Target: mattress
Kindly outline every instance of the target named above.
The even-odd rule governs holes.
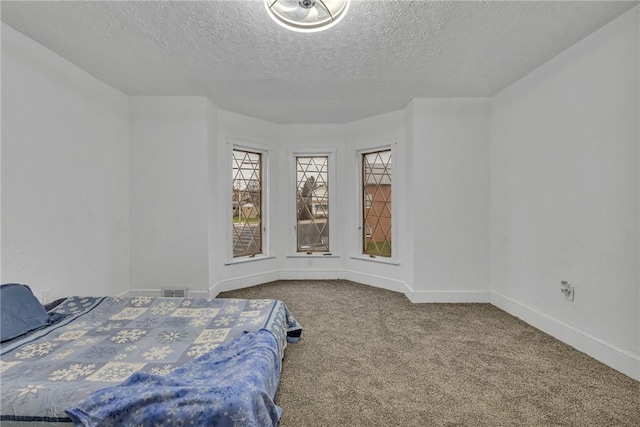
[[[1,421],[14,423],[72,423],[98,425],[148,424],[150,420],[169,421],[173,417],[185,424],[248,425],[276,425],[282,411],[274,402],[280,376],[281,362],[288,340],[294,343],[302,328],[285,304],[279,300],[256,299],[252,300],[142,297],[129,298],[109,297],[70,297],[52,310],[66,316],[58,323],[2,345],[0,358],[1,392]],[[192,394],[191,401],[178,400]]]

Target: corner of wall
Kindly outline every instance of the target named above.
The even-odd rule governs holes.
[[[639,135],[640,109],[640,5],[632,9],[491,98],[490,158],[491,166],[491,257],[490,288],[492,304],[636,380],[640,380],[640,355],[637,350],[640,339],[640,301],[636,298],[640,273],[640,243],[637,232],[640,227],[640,170]],[[583,285],[581,299],[567,306],[558,289],[560,279],[570,276]],[[610,206],[607,212],[588,216],[601,206]],[[563,216],[551,213],[548,207]]]
[[[491,292],[490,299],[491,304],[561,341],[640,382],[640,357],[622,348],[609,344],[594,336],[562,322],[523,304],[507,297],[497,292]]]
[[[227,279],[220,280],[209,286],[209,295],[213,297],[219,294],[219,293],[253,286],[278,280],[280,277],[280,272],[277,270],[271,270],[253,274],[249,274],[241,276],[237,276]]]

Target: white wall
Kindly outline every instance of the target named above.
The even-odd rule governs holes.
[[[218,110],[211,100],[207,99],[207,153],[208,165],[207,172],[208,228],[208,281],[207,292],[219,279],[219,272],[215,260],[222,255],[221,252],[220,241],[222,240],[217,231],[217,225],[226,220],[220,217],[222,213],[219,208],[220,200],[217,192],[219,187],[218,176]]]
[[[3,23],[2,28],[2,252],[2,282],[28,283],[40,299],[47,289],[46,301],[70,295],[97,295],[112,294],[128,288],[129,245],[128,194],[128,97],[105,84]]]
[[[194,291],[208,291],[209,279],[209,213],[208,130],[210,109],[206,97],[161,97],[135,96],[130,99],[131,117],[130,205],[131,225],[131,287],[135,289],[188,289]]]
[[[639,282],[639,152],[639,8],[635,9],[591,35],[493,98],[491,114],[491,277],[493,302],[540,328],[637,379],[640,375]],[[567,280],[576,287],[575,302],[566,301],[560,291],[560,280]]]
[[[346,278],[403,292],[411,282],[412,267],[411,258],[411,232],[408,219],[408,209],[399,208],[398,212],[403,218],[394,236],[402,236],[397,241],[403,242],[399,265],[395,265],[358,259],[359,232],[355,229],[358,215],[357,202],[358,180],[356,147],[376,146],[382,143],[399,145],[397,167],[393,172],[404,182],[405,159],[407,155],[404,149],[404,111],[399,111],[347,124],[315,125],[279,125],[217,109],[217,178],[215,194],[218,201],[214,217],[219,219],[211,222],[213,233],[218,238],[211,256],[213,280],[211,290],[214,294],[222,291],[278,279],[327,279]],[[269,238],[265,252],[268,256],[237,263],[232,260],[228,244],[230,238],[229,197],[231,148],[234,143],[252,145],[267,151],[268,209],[267,229]],[[295,182],[291,179],[292,153],[308,150],[335,153],[337,187],[330,197],[334,215],[332,225],[331,256],[308,256],[295,254],[291,247],[295,241],[294,220],[292,213],[292,189]],[[400,183],[394,190],[399,204],[405,206],[403,187]]]
[[[397,111],[345,124],[345,141],[344,168],[341,172],[340,181],[346,191],[342,206],[344,207],[342,214],[345,222],[345,263],[347,279],[404,293],[409,296],[412,288],[412,240],[413,232],[410,221],[410,213],[411,207],[408,203],[405,184],[408,170],[408,160],[412,156],[407,151],[405,116],[404,111]],[[360,181],[359,173],[360,151],[390,144],[392,151],[392,216],[396,218],[392,225],[392,252],[393,264],[387,263],[385,258],[379,257],[374,260],[362,255],[362,246],[359,216],[361,215],[358,188]]]
[[[490,105],[488,99],[416,99],[413,103],[413,193],[407,207],[413,211],[414,219],[412,234],[414,241],[414,301],[459,302],[463,301],[476,302],[489,301],[489,176],[489,127]]]
[[[178,279],[166,270],[179,271],[186,277],[204,277],[203,257],[208,255],[208,281],[212,293],[279,279],[326,279],[345,278],[402,292],[414,301],[489,301],[489,169],[489,105],[487,100],[417,100],[405,111],[398,111],[342,125],[279,125],[218,109],[211,104],[189,101],[194,110],[186,115],[196,121],[180,121],[180,140],[207,141],[203,143],[181,143],[164,154],[157,153],[167,148],[159,142],[169,134],[166,126],[176,130],[175,117],[185,115],[171,110],[181,103],[178,99],[134,97],[132,101],[132,288],[155,288],[162,278]],[[334,153],[337,187],[330,197],[333,210],[331,256],[299,255],[292,249],[295,238],[292,194],[292,152],[314,150]],[[358,226],[358,149],[380,146],[389,143],[394,147],[394,202],[397,206],[394,236],[394,263],[361,256]],[[231,236],[229,205],[230,196],[231,152],[234,143],[266,150],[266,221],[265,256],[239,262],[232,258],[229,243]],[[208,247],[204,245],[205,222],[203,215],[188,223],[191,228],[176,222],[182,211],[198,206],[204,211],[208,202]],[[189,259],[179,256],[188,247],[176,242],[189,233],[200,236],[197,246],[189,243]],[[153,244],[164,235],[173,236],[174,244]],[[191,188],[167,191],[164,187],[167,179],[173,184]],[[145,136],[141,132],[141,117],[148,115],[155,119],[143,125]],[[172,105],[170,110],[159,115],[158,105]],[[168,212],[157,210],[158,203],[171,207]],[[197,184],[207,173],[208,187]],[[175,162],[177,146],[183,161]],[[409,142],[405,132],[409,132],[413,139]],[[154,123],[160,117],[163,125]]]
[[[278,182],[279,158],[275,150],[277,138],[277,124],[218,109],[217,114],[217,161],[215,175],[215,196],[217,203],[214,217],[218,219],[212,226],[216,245],[212,249],[210,261],[215,272],[215,281],[211,281],[210,288],[213,294],[231,289],[235,289],[279,279],[277,252],[277,216],[272,214],[271,208],[276,209],[283,193]],[[230,245],[232,229],[231,203],[232,151],[234,144],[241,144],[248,148],[264,150],[265,154],[263,165],[265,181],[263,197],[264,226],[267,230],[263,245],[264,255],[246,262],[238,262],[232,258],[232,249]]]
[[[344,242],[345,229],[343,201],[349,196],[348,189],[339,175],[347,166],[344,139],[344,124],[330,124],[326,125],[278,125],[278,154],[280,167],[277,174],[278,186],[283,189],[278,203],[273,206],[274,214],[277,219],[276,232],[279,237],[276,242],[278,253],[283,255],[279,258],[279,277],[285,279],[336,279],[345,277],[344,264],[345,253]],[[330,256],[319,254],[296,254],[296,232],[293,227],[296,221],[295,172],[294,154],[325,153],[330,156],[329,167],[329,198]]]

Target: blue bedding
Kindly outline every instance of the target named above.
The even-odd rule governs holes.
[[[277,426],[282,411],[273,401],[279,382],[280,363],[278,347],[274,337],[268,330],[245,333],[231,342],[208,353],[164,376],[145,372],[135,373],[121,385],[101,389],[66,411],[77,424],[88,426],[192,425],[197,426],[211,425],[220,426]]]
[[[72,297],[56,307],[54,311],[67,316],[57,324],[40,329],[28,336],[2,344],[0,361],[1,385],[0,420],[59,422],[100,424],[97,420],[104,416],[105,425],[123,425],[119,417],[138,420],[145,416],[167,418],[177,410],[184,420],[185,412],[196,421],[194,425],[212,424],[221,425],[242,425],[245,420],[263,420],[257,425],[277,425],[281,410],[274,403],[287,336],[300,334],[301,327],[283,302],[275,300],[210,299],[142,297],[127,298],[109,297]],[[127,401],[127,393],[141,387],[149,387],[145,393],[140,392],[136,401]],[[190,400],[187,406],[178,405],[183,397]],[[182,390],[167,391],[171,383]],[[149,421],[132,424],[155,425]]]
[[[47,313],[45,309],[34,295],[31,290],[27,285],[19,284],[1,284],[0,289],[0,342],[4,342],[27,334],[45,327],[61,320],[63,316],[57,313]]]

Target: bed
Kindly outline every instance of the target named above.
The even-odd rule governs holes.
[[[5,312],[13,310],[23,315],[24,309],[8,302],[8,296],[2,292],[3,338],[0,357],[1,419],[3,425],[57,424],[62,425],[180,425],[258,426],[277,425],[282,411],[274,402],[280,376],[281,364],[287,342],[297,342],[302,329],[283,301],[262,299],[220,299],[139,297],[68,297],[50,311],[42,310],[47,317],[43,324],[22,335],[5,340],[11,321],[5,319]]]

